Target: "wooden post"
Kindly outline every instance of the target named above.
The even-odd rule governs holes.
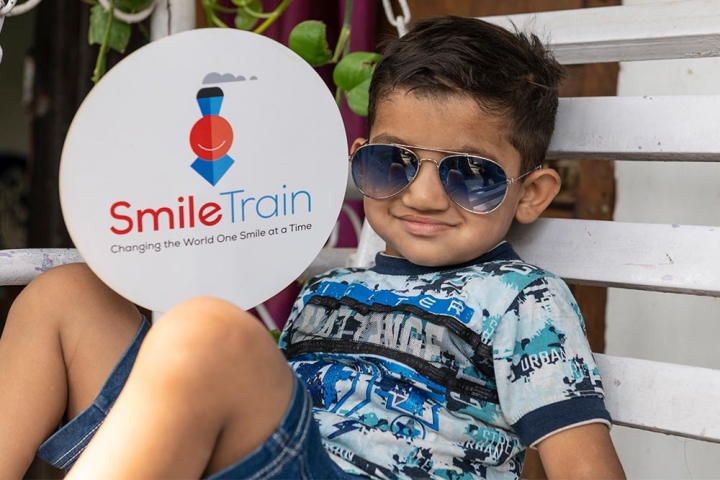
[[[152,15],[151,26],[151,38],[154,40],[182,31],[194,29],[197,23],[196,10],[196,3],[188,0],[159,0]]]

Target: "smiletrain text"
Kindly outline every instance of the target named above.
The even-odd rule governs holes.
[[[109,229],[117,235],[123,235],[133,232],[185,229],[193,228],[199,225],[214,226],[229,219],[230,223],[241,222],[251,219],[267,219],[290,216],[312,212],[312,195],[305,190],[258,196],[248,196],[244,189],[218,193],[222,198],[221,203],[211,201],[198,203],[193,195],[178,197],[175,207],[161,206],[154,208],[136,208],[129,202],[122,200],[114,202],[109,209],[110,216],[117,221]],[[284,191],[288,185],[282,185]]]

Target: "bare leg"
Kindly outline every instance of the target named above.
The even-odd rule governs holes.
[[[268,333],[255,318],[224,301],[205,297],[186,302],[167,313],[149,333],[141,348],[128,382],[106,420],[69,474],[72,478],[195,478],[221,470],[247,455],[267,439],[278,426],[289,404],[293,387],[293,376],[284,358]]]
[[[103,284],[83,265],[67,265],[44,273],[23,291],[11,308],[0,343],[0,478],[20,478],[29,466],[39,445],[56,429],[63,416],[74,417],[92,402],[139,327],[140,315],[133,305],[120,297]]]

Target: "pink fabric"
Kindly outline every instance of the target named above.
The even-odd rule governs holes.
[[[302,0],[294,0],[280,18],[266,30],[265,35],[287,45],[289,35],[295,25],[305,20],[313,19],[323,21],[327,26],[328,41],[331,49],[335,46],[343,22],[345,11],[345,0],[332,1]],[[353,3],[353,13],[350,44],[351,51],[375,51],[375,40],[377,8],[377,2],[356,0]],[[343,100],[341,111],[345,124],[349,146],[356,137],[366,137],[366,123],[365,118],[354,114]],[[335,88],[332,82],[332,76],[333,64],[317,69],[334,94]],[[269,10],[279,4],[281,0],[266,3]]]
[[[289,35],[294,26],[302,21],[311,19],[323,21],[327,26],[327,34],[330,47],[333,50],[344,20],[345,0],[332,1],[302,0],[294,0],[280,18],[265,31],[265,35],[287,45]],[[354,0],[353,5],[353,13],[350,44],[351,51],[375,51],[375,30],[377,11],[377,2]],[[296,281],[264,304],[280,329],[283,326],[290,312],[293,303],[300,289],[300,285]],[[366,119],[353,113],[343,100],[341,111],[345,126],[349,147],[355,138],[366,137]],[[356,247],[358,239],[352,225],[345,214],[340,213],[340,234],[337,247]],[[319,68],[318,71],[334,95],[335,89],[332,79],[333,64]],[[361,221],[364,217],[361,201],[346,202],[358,215]],[[282,0],[274,0],[270,2],[264,2],[266,9],[271,12]],[[233,24],[232,16],[220,16],[229,25]]]

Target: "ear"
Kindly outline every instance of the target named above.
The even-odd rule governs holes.
[[[560,177],[555,170],[544,168],[530,174],[524,181],[522,195],[518,203],[515,215],[515,219],[520,223],[526,224],[534,222],[548,206],[559,192],[561,183]]]
[[[367,141],[367,139],[360,137],[354,140],[351,146],[350,152],[350,156],[351,155],[362,145]]]

